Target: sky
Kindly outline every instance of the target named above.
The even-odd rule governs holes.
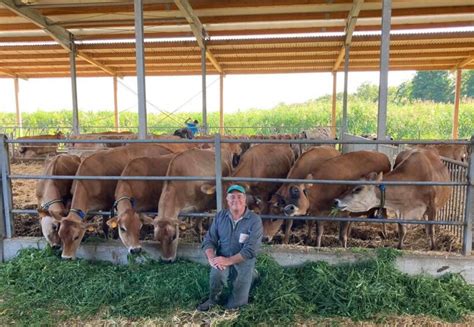
[[[280,103],[299,103],[332,93],[332,75],[328,73],[307,73],[303,74],[243,75],[229,75],[224,78],[224,111],[229,112],[244,111],[252,108],[269,109]],[[202,107],[201,89],[202,81],[200,76],[180,76],[176,77],[146,77],[147,113],[169,112],[200,112]],[[19,98],[21,112],[33,112],[37,110],[53,111],[72,108],[71,82],[68,78],[19,80]],[[89,111],[108,110],[113,111],[113,79],[109,78],[78,78],[78,102],[79,110]],[[120,112],[128,111],[137,112],[137,98],[136,94],[137,84],[135,77],[126,77],[118,81],[118,106]],[[0,112],[15,112],[14,79],[0,79]],[[207,112],[219,111],[219,75],[208,75],[207,80]],[[379,72],[349,72],[348,93],[354,92],[362,83],[367,82],[378,85],[379,81]],[[415,71],[390,71],[389,76],[389,86],[395,86],[414,77]],[[337,73],[337,91],[342,93],[344,84],[344,73]]]

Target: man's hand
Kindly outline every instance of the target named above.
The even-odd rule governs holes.
[[[211,265],[216,268],[220,270],[223,270],[229,266],[233,264],[233,262],[230,258],[221,256],[217,256],[219,257],[215,257],[211,260],[212,264]]]
[[[206,250],[205,253],[208,260],[209,265],[214,268],[217,268],[213,262],[214,258],[216,257],[215,252],[213,249],[210,248]]]

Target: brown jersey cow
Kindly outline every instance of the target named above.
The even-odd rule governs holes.
[[[399,186],[385,185],[385,196],[384,207],[394,212],[397,219],[422,219],[426,215],[430,221],[436,219],[436,211],[442,207],[449,199],[452,188],[447,186],[419,186],[405,185]],[[445,182],[450,181],[449,172],[437,153],[430,148],[416,149],[403,153],[403,158],[393,170],[387,174],[371,174],[369,180],[375,180],[383,184],[384,181],[422,181]],[[356,187],[336,200],[336,204],[340,209],[352,212],[360,212],[381,205],[381,189],[374,185],[362,185]],[[399,238],[398,249],[402,248],[406,231],[404,224],[399,224]],[[430,240],[431,250],[436,248],[433,225],[429,225],[427,230]]]
[[[114,208],[115,216],[108,220],[107,223],[111,228],[118,228],[119,236],[123,243],[128,249],[131,254],[138,253],[141,251],[140,239],[140,230],[144,224],[152,224],[152,220],[146,216],[136,213],[140,211],[156,211],[158,199],[160,198],[164,181],[136,180],[119,180],[115,190],[115,197]],[[174,154],[160,156],[155,158],[137,158],[130,161],[122,172],[121,176],[165,176],[170,162]]]
[[[213,192],[207,192],[210,187],[209,182],[203,181],[178,181],[174,180],[165,182],[163,188],[158,204],[158,214],[154,219],[154,239],[160,242],[161,250],[161,258],[163,261],[172,262],[176,259],[177,250],[179,239],[179,221],[178,217],[180,213],[198,211],[204,211],[212,209],[216,207],[216,201]],[[167,172],[167,176],[215,176],[215,154],[214,150],[192,149],[176,155],[171,161]],[[221,162],[222,166],[222,176],[228,176],[232,171],[232,160],[234,153],[222,148]]]
[[[290,145],[286,144],[261,144],[250,147],[241,158],[240,162],[231,177],[269,178],[285,178],[292,166],[295,160],[295,155]],[[267,214],[269,211],[269,201],[274,192],[279,188],[281,184],[277,183],[249,182],[239,182],[237,183],[245,187],[247,191],[247,206],[258,214]],[[225,189],[229,186],[234,183],[225,183]]]
[[[71,192],[72,180],[43,179],[38,181],[36,188],[36,194],[41,227],[43,235],[49,244],[54,248],[59,248],[61,243],[58,234],[59,225],[55,218],[59,219],[66,214],[69,209],[70,203],[72,197]],[[43,175],[62,175],[71,176],[75,175],[80,164],[80,158],[74,155],[61,154],[49,160],[45,163],[45,167],[43,171]]]
[[[285,214],[289,216],[313,215],[316,216],[329,214],[333,206],[335,198],[346,192],[351,186],[342,184],[303,184],[289,183],[284,193],[279,194],[282,200],[281,205]],[[386,155],[381,153],[370,151],[357,151],[344,154],[325,161],[311,172],[306,178],[310,179],[333,180],[356,180],[374,171],[386,173],[390,171],[390,163]],[[339,239],[343,247],[347,247],[347,236],[349,224],[341,222]],[[320,247],[324,228],[323,222],[317,222],[317,246]]]
[[[292,167],[287,176],[288,179],[305,179],[309,173],[321,165],[325,161],[341,155],[342,154],[333,147],[325,146],[317,146],[309,149],[298,158]],[[287,194],[288,192],[289,184],[283,184],[273,196],[270,201],[270,212],[274,214],[281,214],[284,203],[281,194]],[[264,238],[267,242],[271,241],[273,237],[278,231],[283,223],[283,219],[267,219],[263,221]],[[289,236],[292,226],[293,220],[286,220],[284,242],[286,245],[289,241]]]
[[[18,153],[19,157],[27,159],[28,158],[34,158],[39,156],[52,154],[56,154],[58,145],[58,143],[52,143],[47,142],[43,143],[20,143],[18,149]],[[64,139],[64,134],[60,131],[53,135],[41,135],[20,137],[16,140],[51,140]]]

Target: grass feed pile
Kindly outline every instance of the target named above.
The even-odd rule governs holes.
[[[218,305],[206,313],[197,312],[193,308],[208,295],[208,267],[181,260],[173,264],[165,264],[148,260],[138,260],[126,266],[122,266],[101,262],[88,262],[84,260],[62,261],[53,251],[23,250],[15,260],[0,265],[0,325],[67,325],[71,324],[106,325],[127,325],[131,324],[148,325],[214,325],[227,326],[336,324],[338,325],[411,323],[415,321],[422,323],[444,324],[453,323],[472,325],[474,310],[474,287],[466,283],[460,275],[449,274],[437,279],[425,276],[411,277],[394,269],[394,261],[400,252],[390,249],[381,249],[376,251],[362,250],[367,252],[367,260],[356,263],[333,266],[323,262],[311,263],[295,268],[282,268],[270,257],[263,255],[257,260],[257,268],[261,277],[251,294],[250,304],[238,311],[226,311]]]

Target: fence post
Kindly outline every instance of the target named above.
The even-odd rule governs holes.
[[[221,151],[221,136],[218,132],[215,135],[215,165],[216,187],[216,207],[217,211],[223,210],[222,209],[222,174]]]
[[[6,217],[4,213],[3,198],[3,186],[2,171],[0,168],[0,262],[4,262],[4,243],[3,241],[5,237],[5,219]],[[0,134],[0,136],[3,140],[4,135]],[[0,158],[0,160],[2,159],[4,158]]]
[[[463,249],[462,251],[463,255],[470,255],[472,250],[472,233],[474,214],[474,136],[472,136],[470,141],[469,150],[469,155],[467,177],[468,184],[467,189],[465,208],[464,238],[463,239]]]
[[[8,142],[6,144],[7,136],[3,134],[0,137],[0,154],[1,174],[2,194],[3,204],[3,208],[5,236],[7,238],[11,238],[13,234],[13,227],[11,213],[12,202],[11,191],[11,182],[8,178],[10,166],[8,152]]]

